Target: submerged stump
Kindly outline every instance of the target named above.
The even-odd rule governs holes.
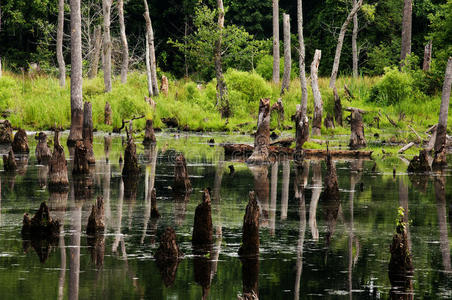
[[[270,135],[270,99],[265,98],[260,100],[259,109],[258,121],[257,126],[257,130],[255,135],[254,150],[252,155],[247,159],[247,163],[252,163],[256,164],[268,162],[269,149]]]
[[[153,120],[146,120],[145,134],[143,142],[143,145],[148,146],[155,143],[156,141],[156,139],[153,127]]]
[[[13,140],[13,130],[11,124],[8,120],[0,120],[0,144],[11,144]]]
[[[198,205],[195,212],[193,232],[192,239],[192,244],[195,246],[205,246],[211,244],[213,240],[213,231],[211,211],[211,201],[209,191],[205,189],[202,196],[202,203]]]
[[[151,192],[151,218],[155,219],[160,218],[161,215],[160,214],[157,207],[156,189],[154,187]]]
[[[157,265],[161,273],[163,281],[166,286],[171,286],[174,282],[179,262],[183,255],[178,246],[176,240],[176,234],[173,228],[168,227],[165,231],[161,238],[159,247],[156,252],[154,256],[156,260]]]
[[[75,146],[74,157],[73,168],[72,173],[75,175],[89,174],[90,170],[89,169],[89,165],[87,155],[88,157],[88,151],[83,141],[77,141]]]
[[[139,165],[138,167],[138,162],[136,150],[136,146],[134,142],[133,138],[130,137],[127,142],[127,144],[124,155],[124,166],[122,171],[122,175],[126,177],[129,176],[136,176],[139,174],[140,170]]]
[[[91,213],[88,219],[88,222],[86,231],[87,235],[91,235],[92,236],[96,235],[103,234],[104,230],[105,230],[104,201],[102,196],[98,196],[96,202],[92,207]]]
[[[14,139],[12,143],[12,150],[17,154],[28,154],[29,152],[28,140],[27,135],[25,130],[21,129],[20,128],[14,136]]]
[[[349,147],[352,149],[358,149],[366,147],[367,144],[364,133],[364,127],[362,115],[360,110],[358,109],[351,109],[351,134],[350,138]]]
[[[44,132],[40,132],[36,138],[38,141],[38,143],[35,150],[35,154],[38,164],[42,164],[47,165],[50,160],[52,153],[47,143],[47,136]]]
[[[49,162],[49,188],[52,190],[63,190],[67,189],[69,184],[68,180],[67,167],[67,161],[66,161],[63,147],[60,144],[59,137],[59,133],[60,132],[56,131],[54,141],[54,150],[51,158]]]
[[[173,191],[176,193],[189,193],[191,190],[191,183],[188,175],[185,158],[182,154],[178,154],[180,155],[176,156],[175,163],[175,171],[174,169],[175,176],[173,186]]]
[[[411,173],[427,173],[431,171],[431,169],[430,165],[428,161],[428,152],[425,150],[420,150],[419,154],[418,156],[414,156],[409,165],[407,171]]]
[[[7,156],[5,155],[3,156],[3,160],[4,170],[7,172],[13,172],[17,170],[17,164],[16,162],[14,153],[12,149],[10,149],[8,154]]]
[[[260,244],[259,233],[259,222],[260,214],[259,205],[256,198],[254,190],[249,193],[249,201],[246,210],[243,223],[242,240],[242,245],[239,249],[238,254],[242,257],[255,257],[259,255],[259,248]]]
[[[58,239],[60,231],[60,224],[58,220],[53,220],[50,215],[48,207],[45,202],[42,202],[38,211],[31,219],[27,213],[24,214],[23,220],[23,224],[21,232],[23,237],[27,237],[39,239]]]

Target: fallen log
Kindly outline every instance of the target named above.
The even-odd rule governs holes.
[[[290,137],[288,138],[284,138],[280,139],[270,142],[270,146],[274,146],[279,145],[283,147],[290,147],[295,140],[295,139]]]
[[[398,154],[402,154],[403,153],[415,145],[415,143],[413,142],[411,142],[409,143],[400,149],[398,150]]]

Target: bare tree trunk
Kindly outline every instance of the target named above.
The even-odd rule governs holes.
[[[102,32],[101,27],[102,26],[98,25],[95,27],[94,34],[94,47],[93,52],[91,56],[90,69],[88,76],[91,79],[96,77],[98,72],[98,68],[100,55],[102,44]]]
[[[217,0],[218,10],[219,11],[218,22],[219,37],[216,42],[215,51],[215,67],[217,83],[217,107],[219,107],[222,117],[226,117],[226,118],[230,116],[230,111],[228,94],[227,87],[223,74],[222,67],[221,59],[222,37],[224,26],[224,14],[225,14],[222,0]]]
[[[271,117],[270,108],[270,99],[265,98],[260,100],[259,111],[259,115],[258,119],[257,130],[255,136],[254,150],[252,155],[248,158],[247,163],[255,163],[257,164],[266,162],[268,158],[269,150],[270,128],[270,115]]]
[[[279,83],[280,75],[280,56],[279,49],[280,45],[279,44],[279,0],[272,0],[273,6],[273,82],[275,83]]]
[[[75,142],[82,139],[83,111],[82,82],[82,61],[81,28],[81,19],[80,0],[70,0],[71,14],[71,127],[69,136],[67,141],[68,145],[75,145]]]
[[[348,25],[352,19],[356,14],[362,6],[363,0],[359,0],[353,7],[345,21],[342,26],[340,32],[336,49],[336,51],[330,81],[329,87],[332,88],[336,85],[335,84],[339,67],[341,53],[344,39],[347,29]]]
[[[313,61],[311,65],[311,83],[314,99],[314,114],[312,128],[312,135],[317,136],[321,134],[321,128],[323,108],[323,103],[319,88],[318,81],[318,69],[321,57],[321,50],[315,50],[315,53]]]
[[[307,110],[308,92],[306,76],[305,69],[305,47],[304,43],[303,24],[303,19],[302,0],[297,0],[297,17],[298,15],[297,22],[298,27],[299,45],[299,61],[300,77],[302,94],[301,103],[301,108],[303,116],[307,116]]]
[[[287,14],[283,14],[283,20],[284,42],[284,72],[281,90],[281,95],[283,95],[287,89],[288,92],[290,86],[291,64],[291,48],[290,25],[290,16]]]
[[[406,57],[408,55],[411,53],[411,44],[412,22],[412,0],[404,0],[403,16],[402,25],[402,38],[401,53],[400,60],[403,61]]]
[[[152,77],[150,64],[149,55],[149,49],[148,34],[146,34],[146,51],[145,58],[146,66],[147,82],[149,98],[153,96],[152,81]]]
[[[127,77],[129,61],[129,56],[128,45],[125,27],[124,16],[124,10],[123,8],[124,4],[124,0],[119,0],[118,3],[118,10],[119,18],[120,32],[122,47],[122,56],[121,77],[121,83],[127,83]]]
[[[304,160],[303,159],[303,151],[302,147],[304,143],[308,140],[309,136],[309,125],[307,116],[303,114],[302,110],[301,105],[297,105],[297,108],[295,116],[296,140],[296,149],[294,159],[296,162]]]
[[[430,42],[426,44],[424,52],[423,70],[424,71],[429,71],[432,58],[432,41],[428,41]]]
[[[112,46],[110,32],[111,16],[111,10],[112,0],[103,0],[102,3],[103,11],[103,15],[104,21],[103,19],[104,32],[103,45],[104,63],[103,68],[104,74],[104,78],[105,92],[110,92],[112,88],[111,75],[111,50]]]
[[[57,59],[59,67],[59,82],[61,87],[64,87],[65,85],[66,74],[65,69],[65,65],[63,53],[63,46],[64,24],[64,10],[65,0],[59,0],[58,3],[58,17],[57,40]]]
[[[156,63],[154,43],[154,36],[151,19],[150,17],[148,3],[147,5],[147,0],[144,0],[145,7],[145,11],[144,16],[146,23],[147,36],[149,45],[149,55],[150,63],[151,81],[152,85],[153,95],[157,96],[159,95],[158,80],[157,81]]]
[[[352,40],[352,45],[353,63],[353,77],[357,78],[358,76],[358,50],[357,46],[358,26],[358,14],[356,13],[353,17],[353,21],[354,27],[353,25]],[[357,0],[353,0],[353,6],[357,5]]]
[[[435,155],[434,164],[441,165],[446,165],[447,163],[445,152],[447,126],[448,112],[451,92],[452,78],[452,57],[449,57],[447,66],[446,68],[445,77],[442,94],[442,99],[440,108],[439,119],[437,128],[436,133],[436,138],[434,150],[435,150]]]

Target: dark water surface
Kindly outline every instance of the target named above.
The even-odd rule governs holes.
[[[0,299],[201,299],[203,295],[210,299],[236,299],[243,291],[243,280],[258,272],[258,293],[260,299],[388,299],[391,287],[388,276],[389,248],[395,229],[398,206],[406,207],[409,212],[409,246],[412,252],[415,271],[412,281],[414,298],[452,299],[451,245],[452,241],[452,178],[450,169],[440,176],[413,178],[399,172],[394,179],[392,172],[378,167],[373,172],[374,162],[370,160],[336,161],[341,198],[340,207],[333,207],[338,217],[330,216],[331,204],[319,201],[326,164],[320,160],[306,161],[304,173],[297,173],[293,162],[282,161],[264,168],[249,168],[245,163],[225,161],[222,147],[209,145],[207,141],[213,137],[218,141],[251,142],[250,138],[241,136],[203,135],[175,136],[167,133],[158,135],[158,143],[155,149],[147,150],[137,141],[140,164],[142,168],[136,196],[124,194],[119,159],[123,149],[121,136],[113,136],[110,147],[105,147],[104,135],[96,134],[94,147],[97,161],[92,174],[93,188],[81,192],[72,186],[67,194],[50,194],[46,185],[46,167],[37,165],[34,154],[35,142],[30,135],[31,151],[27,165],[14,176],[1,172],[0,233]],[[52,216],[64,222],[64,231],[58,242],[48,250],[38,245],[35,250],[20,235],[23,213],[36,211],[43,200],[48,202]],[[242,224],[249,191],[254,189],[267,196],[261,201],[260,258],[258,264],[243,267],[237,253],[241,243]],[[190,243],[195,209],[201,200],[201,190],[207,187],[212,189],[212,212],[215,241],[211,255],[203,257],[195,256]],[[179,264],[174,278],[167,274],[163,277],[153,257],[160,236],[168,225],[175,228],[179,245],[185,255]],[[98,195],[104,196],[107,229],[105,237],[95,248],[89,246],[85,230],[91,207]],[[194,189],[189,198],[174,197],[171,188],[174,171],[174,155],[182,151],[187,159],[189,173]],[[158,208],[162,217],[156,220],[150,218],[150,189],[156,185]],[[305,193],[296,195],[295,180],[305,183]],[[228,167],[233,164],[236,172],[231,176]],[[71,160],[68,165],[71,174]]]

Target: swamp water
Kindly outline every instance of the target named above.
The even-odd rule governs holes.
[[[141,171],[136,193],[124,193],[119,158],[123,151],[123,137],[116,135],[110,140],[99,133],[95,135],[94,147],[96,162],[91,174],[92,190],[71,186],[68,193],[50,194],[46,186],[47,167],[37,165],[34,155],[35,140],[29,135],[31,153],[27,163],[13,176],[1,172],[0,231],[0,299],[202,299],[235,299],[242,294],[244,281],[258,288],[259,299],[389,299],[391,287],[388,276],[389,249],[396,226],[397,210],[400,205],[409,211],[409,241],[415,269],[412,281],[413,290],[406,298],[452,299],[451,239],[452,235],[452,171],[448,168],[442,176],[412,178],[399,171],[394,178],[392,172],[373,168],[375,163],[370,160],[338,160],[336,164],[341,199],[339,207],[319,200],[325,173],[325,162],[320,160],[305,161],[304,172],[297,172],[293,162],[281,161],[264,168],[249,168],[245,163],[225,161],[222,147],[209,145],[208,140],[213,137],[217,141],[251,142],[250,137],[214,135],[208,136],[161,133],[157,135],[158,143],[155,149],[147,150],[137,141],[137,148]],[[63,234],[53,246],[34,245],[22,240],[20,231],[24,212],[35,213],[42,201],[47,201],[52,215],[64,224]],[[256,189],[261,196],[260,255],[258,263],[243,265],[237,254],[241,241],[242,224],[249,191]],[[201,191],[207,187],[212,189],[212,213],[214,233],[214,244],[210,255],[200,257],[193,254],[191,239],[195,208],[201,201]],[[160,236],[169,225],[175,229],[179,246],[185,255],[176,268],[161,273],[153,257]],[[105,203],[106,231],[105,238],[91,247],[85,232],[88,217],[97,195],[103,195]],[[184,152],[193,189],[189,198],[174,197],[170,187],[173,183],[174,159],[177,152]],[[150,191],[154,185],[157,191],[157,205],[162,218],[151,219]],[[305,186],[305,194],[295,193],[295,180]],[[72,161],[67,161],[70,179]],[[230,174],[229,165],[234,165],[235,172]]]

